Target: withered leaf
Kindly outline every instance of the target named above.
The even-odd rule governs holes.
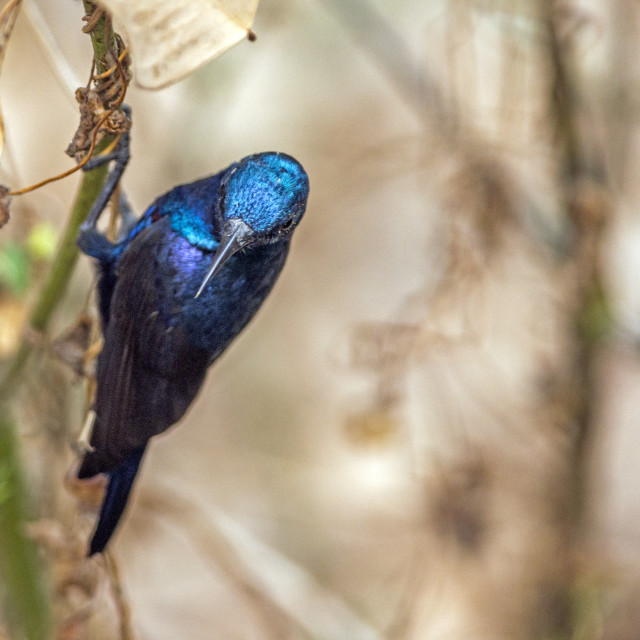
[[[259,0],[102,0],[101,4],[112,13],[125,33],[133,54],[135,80],[140,87],[151,89],[162,88],[178,81],[245,38],[256,39],[251,27]]]

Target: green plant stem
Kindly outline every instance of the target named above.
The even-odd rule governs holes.
[[[0,384],[0,584],[9,604],[10,622],[19,634],[30,640],[45,640],[50,637],[50,608],[45,586],[47,581],[38,556],[36,545],[26,532],[26,526],[30,516],[24,481],[25,476],[19,454],[17,431],[9,406],[14,396],[36,341],[24,338],[6,376]],[[62,299],[78,259],[76,240],[80,226],[86,218],[105,181],[109,169],[107,165],[84,173],[78,194],[47,278],[39,294],[29,319],[30,328],[37,333],[46,332],[53,314]],[[111,28],[111,21],[105,12],[93,25],[90,33],[98,73],[104,72],[110,65],[109,50],[115,50],[116,41]],[[85,10],[89,16],[97,9],[93,3],[84,0]],[[98,146],[97,151],[110,144],[112,137],[108,135]]]
[[[50,617],[44,577],[35,544],[26,533],[26,527],[29,517],[27,506],[28,502],[15,432],[15,426],[5,415],[0,420],[0,569],[3,585],[7,590],[10,606],[9,623],[21,629],[28,640],[45,640],[49,637]]]
[[[78,249],[76,245],[76,240],[80,226],[85,219],[94,201],[99,193],[108,171],[108,167],[104,166],[84,174],[82,183],[56,257],[48,278],[43,288],[31,315],[31,326],[37,331],[44,332],[57,303],[63,294],[78,258]]]
[[[15,623],[21,627],[28,640],[45,640],[48,636],[49,610],[44,588],[45,580],[34,543],[25,535],[25,526],[28,518],[22,468],[18,452],[16,429],[11,419],[8,404],[21,379],[21,375],[34,347],[32,342],[23,341],[8,373],[0,385],[0,574],[8,592]],[[78,250],[75,244],[78,231],[100,190],[108,169],[104,166],[84,174],[81,186],[49,274],[31,314],[30,324],[33,329],[40,332],[45,331],[52,315],[64,293],[78,258]]]
[[[91,40],[98,73],[104,73],[110,68],[112,64],[108,59],[109,49],[116,50],[116,43],[110,25],[110,20],[106,11],[97,21],[90,33]],[[83,4],[86,16],[91,16],[96,10],[96,3],[89,0],[83,0]]]
[[[50,610],[45,587],[46,581],[39,559],[36,546],[26,533],[26,525],[29,519],[23,469],[19,455],[17,431],[9,407],[34,347],[34,340],[23,340],[7,374],[0,384],[0,582],[6,593],[11,613],[11,622],[29,640],[45,640],[50,637]],[[81,185],[48,276],[39,294],[30,316],[30,327],[37,333],[45,332],[53,314],[63,297],[78,258],[76,239],[80,227],[102,187],[108,171],[106,165],[84,173]],[[108,50],[116,44],[110,26],[110,19],[104,13],[90,32],[98,70],[103,72],[110,63],[107,59]],[[85,0],[85,9],[89,15],[96,7]],[[112,141],[109,135],[98,147],[103,148]]]
[[[80,225],[85,219],[105,180],[108,170],[107,165],[85,173],[68,222],[48,277],[39,295],[30,317],[30,327],[38,333],[45,332],[51,317],[62,297],[71,276],[78,257],[78,250],[75,243]],[[110,49],[115,51],[117,43],[110,25],[110,19],[105,12],[96,22],[89,34],[91,38],[97,68],[100,73],[108,69],[110,65]],[[0,383],[0,403],[9,399],[19,382],[25,365],[34,348],[33,341],[23,340],[5,378]],[[96,9],[96,5],[88,0],[82,0],[87,16],[92,15]],[[96,149],[97,152],[109,144],[113,138],[107,135]]]
[[[80,226],[86,217],[94,201],[99,193],[109,168],[104,166],[85,173],[68,222],[47,279],[38,297],[30,317],[30,327],[38,333],[45,331],[54,312],[64,293],[78,258],[79,253],[75,243]],[[6,376],[0,385],[0,400],[7,400],[14,390],[24,367],[34,347],[33,342],[23,341]]]

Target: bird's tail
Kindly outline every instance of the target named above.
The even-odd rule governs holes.
[[[110,474],[109,481],[102,504],[98,522],[90,544],[89,556],[103,551],[115,530],[127,504],[130,493],[145,450],[144,445],[134,450],[126,460]]]

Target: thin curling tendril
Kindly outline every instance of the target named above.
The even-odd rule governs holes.
[[[88,163],[91,158],[97,142],[97,137],[100,129],[113,113],[119,109],[123,102],[125,97],[127,85],[127,76],[122,64],[128,53],[128,49],[126,45],[118,57],[114,56],[115,60],[115,64],[108,70],[100,74],[91,74],[91,78],[89,83],[109,79],[117,71],[124,88],[116,100],[93,128],[90,145],[86,155],[76,166],[62,173],[21,189],[9,191],[7,195],[12,196],[16,196],[26,194],[46,185],[59,180],[65,178],[79,170]],[[115,140],[99,155],[106,155],[117,143],[121,134],[118,134]],[[86,28],[93,22],[94,15],[92,15]],[[98,9],[96,14],[103,10]]]

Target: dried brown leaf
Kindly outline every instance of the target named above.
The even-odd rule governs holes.
[[[87,371],[88,360],[87,353],[91,340],[91,333],[93,325],[93,320],[88,316],[83,314],[78,319],[76,323],[59,338],[53,342],[51,347],[57,358],[72,368],[75,373],[79,376],[85,376],[91,373]]]
[[[10,220],[10,199],[8,195],[9,191],[8,187],[0,184],[0,229]],[[1,114],[0,117],[0,155],[2,150],[4,135]]]

